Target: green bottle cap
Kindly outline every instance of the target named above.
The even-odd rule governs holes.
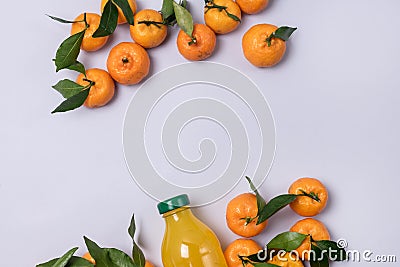
[[[165,213],[181,207],[189,205],[190,203],[189,199],[187,194],[183,194],[176,196],[158,203],[157,207],[160,214],[164,214]]]

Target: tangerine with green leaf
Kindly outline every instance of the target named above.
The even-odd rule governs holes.
[[[325,226],[321,221],[311,218],[306,218],[295,223],[290,229],[291,232],[297,232],[303,234],[309,235],[296,250],[299,257],[305,260],[309,260],[310,256],[311,244],[312,240],[316,241],[321,240],[329,240],[330,236],[329,232]]]
[[[123,24],[127,22],[127,20],[122,10],[119,6],[117,6],[118,12],[118,24]],[[127,0],[130,8],[131,8],[133,14],[135,14],[137,7],[136,0]],[[107,2],[112,0],[102,0],[101,3],[101,12],[103,13],[104,8]]]
[[[84,30],[85,30],[84,36],[82,41],[81,48],[86,51],[96,51],[103,47],[106,43],[108,39],[108,36],[93,38],[92,36],[99,26],[101,17],[97,14],[93,13],[86,13],[86,22],[84,21],[85,17],[85,12],[76,17],[74,21],[76,22],[72,23],[71,31],[71,35],[73,35]]]
[[[295,194],[300,195],[292,202],[290,204],[291,209],[301,216],[310,217],[314,216],[320,213],[326,206],[328,199],[328,192],[326,188],[318,179],[305,177],[306,178],[301,178],[292,183],[288,191],[289,194]],[[313,198],[306,196],[300,196],[305,193],[315,197]]]
[[[260,245],[258,243],[251,239],[237,239],[228,245],[224,252],[225,259],[228,266],[229,267],[243,267],[244,265],[242,259],[239,257],[244,257],[249,256],[258,252],[262,249]],[[250,265],[245,265],[248,266]]]
[[[143,9],[137,13],[134,17],[134,25],[130,25],[130,34],[133,40],[145,48],[152,48],[160,45],[165,39],[167,35],[167,26],[163,24],[163,20],[162,16],[158,11],[150,9]]]
[[[213,30],[210,29],[207,25],[203,24],[195,24],[194,23],[192,37],[186,33],[181,29],[178,35],[177,40],[177,46],[180,54],[188,60],[195,61],[203,60],[211,56],[214,51],[216,44],[216,36]]]
[[[237,196],[230,201],[229,202],[226,209],[226,222],[229,229],[236,234],[245,237],[250,237],[255,236],[261,233],[265,228],[267,226],[268,220],[267,220],[257,225],[258,214],[258,210],[257,201],[256,195],[251,193],[244,193]]]
[[[205,24],[211,28],[215,33],[220,34],[225,34],[231,32],[236,29],[239,25],[241,21],[241,11],[239,6],[232,0],[208,0],[204,8],[204,16]]]
[[[115,86],[114,81],[108,72],[104,70],[96,68],[86,70],[86,76],[82,73],[78,75],[76,82],[83,86],[87,86],[92,83],[89,93],[84,103],[85,107],[91,108],[100,107],[105,105],[113,98],[115,90]]]

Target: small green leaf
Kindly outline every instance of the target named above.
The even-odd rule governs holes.
[[[269,253],[265,251],[265,249],[261,252],[260,252],[246,256],[245,258],[250,261],[253,262],[266,262],[264,261],[268,260]],[[266,253],[268,254],[265,254]]]
[[[328,240],[318,240],[320,241],[315,241],[316,246],[322,250],[323,251],[327,251],[329,260],[334,261],[343,261],[347,259],[347,254],[344,248],[340,248],[336,242]]]
[[[293,28],[286,26],[281,26],[283,27],[279,27],[274,33],[274,37],[278,38],[284,41],[287,41],[292,34],[297,28]]]
[[[133,12],[127,0],[112,0],[114,1],[116,5],[120,7],[127,21],[130,25],[133,25],[134,23],[134,17]]]
[[[235,15],[228,12],[226,12],[227,16],[236,21],[241,22],[241,20]]]
[[[79,21],[73,21],[67,20],[53,16],[46,14],[47,16],[56,21],[63,23],[75,23]]]
[[[96,267],[115,267],[115,266],[109,256],[107,251],[101,248],[93,241],[86,237],[84,237],[84,240],[90,254],[92,256],[96,263]]]
[[[75,63],[65,68],[71,70],[76,71],[85,75],[86,75],[85,68],[83,64],[78,61],[75,62]]]
[[[261,196],[256,188],[249,177],[248,176],[244,177],[246,178],[249,184],[251,189],[256,195],[257,203],[257,207],[258,211],[257,212],[257,216],[260,216],[261,211],[264,209],[267,204],[263,197]],[[257,223],[258,225],[258,222]]]
[[[79,56],[80,49],[85,32],[85,30],[82,31],[77,33],[69,37],[61,43],[56,53],[55,63],[56,67],[56,72],[57,72],[62,69],[64,69],[74,64],[77,60],[78,54]]]
[[[173,2],[174,12],[178,26],[188,35],[192,37],[194,25],[193,27],[193,20],[192,16],[188,10],[184,7],[178,4],[174,1]]]
[[[257,224],[259,224],[263,222],[269,218],[283,208],[292,202],[296,199],[297,195],[293,194],[283,194],[285,195],[280,195],[271,199],[261,211],[258,217]]]
[[[329,267],[329,263],[328,258],[326,252],[324,252],[319,248],[316,246],[312,244],[311,245],[311,253],[309,257],[310,265],[312,267]]]
[[[134,263],[130,257],[125,253],[122,251],[115,248],[103,248],[102,250],[107,254],[113,265],[111,266],[120,267],[139,267],[139,265],[135,264]],[[97,264],[97,260],[96,262],[96,267],[101,266]]]
[[[72,256],[70,260],[68,262],[66,266],[67,267],[93,267],[94,265],[87,260],[83,258],[75,256]],[[56,258],[44,263],[40,264],[35,267],[53,267],[53,266],[57,261],[60,258]]]
[[[55,261],[51,266],[54,267],[63,267],[67,266],[68,263],[71,258],[78,248],[79,247],[76,247],[71,249],[62,256]]]
[[[163,18],[163,22],[167,24],[169,24],[173,22],[177,22],[175,20],[175,15],[174,11],[173,0],[163,0],[162,8],[161,9],[161,13]]]
[[[113,0],[109,0],[104,7],[103,14],[102,12],[100,23],[98,29],[93,33],[92,37],[96,38],[97,37],[102,37],[110,35],[114,32],[118,22],[118,11],[117,6],[111,1]]]
[[[305,239],[308,235],[303,234],[295,232],[284,232],[280,234],[279,234],[272,239],[267,245],[268,250],[269,249],[280,249],[284,250],[288,252],[297,249]]]
[[[134,239],[136,229],[134,213],[132,216],[130,225],[128,229],[128,232],[132,239],[133,245],[132,254],[133,262],[139,266],[142,267],[144,267],[145,263],[145,258],[143,253],[139,246],[136,243]]]
[[[89,93],[90,89],[91,88],[88,88],[68,98],[64,101],[54,110],[51,112],[54,113],[63,112],[73,110],[81,106],[85,101]]]
[[[65,79],[60,81],[55,85],[51,87],[53,88],[59,92],[65,98],[69,98],[77,94],[82,91],[85,87],[78,84],[68,79]]]

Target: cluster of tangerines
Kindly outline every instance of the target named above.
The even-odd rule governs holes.
[[[237,196],[228,203],[226,211],[226,218],[227,226],[236,234],[242,237],[237,239],[227,246],[224,253],[227,263],[229,267],[242,267],[252,262],[242,260],[251,255],[257,254],[262,248],[257,242],[250,238],[259,234],[266,228],[269,217],[288,204],[293,211],[302,216],[308,217],[297,222],[290,228],[289,232],[296,232],[307,236],[296,249],[296,258],[287,251],[283,254],[276,255],[268,259],[269,266],[300,267],[304,266],[302,260],[309,260],[312,243],[321,240],[330,240],[330,235],[327,229],[322,222],[311,217],[317,215],[325,208],[328,198],[328,192],[326,188],[318,179],[312,178],[300,178],[289,187],[288,194],[278,196],[270,200],[271,208],[266,207],[269,203],[264,202],[256,189],[251,185],[255,193],[244,193]]]
[[[72,21],[68,21],[54,17],[50,17],[60,22],[72,24],[70,37],[58,49],[55,61],[58,70],[65,68],[81,72],[76,81],[63,80],[52,87],[58,91],[67,99],[52,112],[62,112],[74,109],[82,105],[90,108],[104,106],[113,98],[115,90],[115,82],[126,85],[138,84],[149,74],[150,66],[150,58],[146,50],[159,46],[164,42],[168,33],[167,27],[177,24],[181,29],[177,37],[176,43],[179,53],[188,60],[193,61],[203,60],[211,56],[214,51],[217,39],[216,34],[225,34],[233,31],[240,25],[242,13],[253,14],[260,12],[267,7],[269,0],[205,0],[204,13],[204,24],[194,23],[191,15],[186,6],[186,0],[182,0],[179,4],[172,0],[164,0],[161,12],[151,9],[137,10],[136,0],[101,0],[101,8],[102,14],[88,13],[81,14]],[[270,24],[257,24],[250,28],[244,35],[242,39],[243,54],[248,61],[258,67],[268,67],[273,66],[281,60],[286,50],[285,42],[296,29],[285,26],[279,28]],[[79,47],[86,51],[96,51],[104,46],[117,25],[129,22],[130,32],[133,42],[122,42],[113,47],[110,51],[107,60],[107,71],[97,68],[85,70],[83,65],[77,61]]]

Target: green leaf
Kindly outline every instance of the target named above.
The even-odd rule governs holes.
[[[76,71],[85,75],[86,75],[85,68],[83,64],[78,61],[75,62],[75,63],[65,68],[71,70]]]
[[[174,11],[173,0],[163,0],[162,9],[161,7],[161,12],[163,19],[163,20],[165,23],[169,23],[173,21],[175,21],[175,15]]]
[[[106,253],[111,261],[113,265],[111,266],[120,267],[139,267],[139,265],[135,264],[134,263],[130,257],[125,253],[122,251],[115,248],[103,248],[103,249]],[[96,262],[96,267],[101,266],[97,264],[97,260]]]
[[[228,12],[226,12],[227,16],[236,21],[241,22],[241,20],[235,15]]]
[[[244,177],[246,178],[249,184],[251,189],[256,195],[257,203],[257,207],[258,211],[257,212],[257,216],[260,216],[261,211],[264,209],[267,204],[263,197],[261,196],[256,188],[249,177],[248,176]],[[257,223],[258,225],[258,222]]]
[[[283,208],[292,202],[296,199],[297,195],[293,194],[284,194],[276,197],[272,198],[260,212],[258,217],[257,224],[259,224],[263,222],[269,218]]]
[[[65,79],[60,81],[55,85],[51,87],[61,93],[64,98],[69,98],[77,94],[82,91],[85,87],[78,84],[68,79]]]
[[[136,243],[134,239],[136,229],[134,213],[132,216],[130,225],[128,229],[128,232],[132,239],[133,245],[132,254],[133,262],[139,266],[142,267],[144,267],[145,263],[145,258],[143,253],[139,246]]]
[[[347,259],[347,254],[344,248],[339,247],[337,243],[333,241],[327,240],[318,240],[320,241],[315,241],[317,247],[321,249],[323,251],[327,251],[329,260],[334,261],[343,261]]]
[[[48,262],[41,264],[40,264],[36,266],[45,267],[63,267],[67,266],[68,263],[78,248],[79,247],[76,247],[71,249],[62,256],[60,258],[54,259]]]
[[[135,24],[134,23],[134,16],[131,8],[127,0],[112,0],[114,1],[116,5],[120,7],[124,15],[127,20],[127,22],[131,25]]]
[[[70,260],[68,262],[66,266],[67,267],[93,267],[94,265],[87,260],[83,258],[75,256],[72,256]],[[36,267],[53,267],[53,266],[57,261],[60,258],[55,258],[55,259],[48,261],[48,262],[37,265]]]
[[[64,101],[54,110],[51,112],[54,113],[63,112],[73,110],[81,106],[85,101],[89,93],[90,89],[91,88],[88,88],[68,98]]]
[[[96,262],[96,267],[139,267],[139,265],[133,263],[132,259],[126,254],[124,252],[114,248],[102,248],[98,246],[95,242],[91,240],[86,237],[84,237],[85,242],[90,254]]]
[[[80,49],[85,32],[85,30],[82,31],[77,33],[69,37],[61,43],[61,44],[56,53],[55,63],[56,67],[56,72],[57,72],[62,69],[68,68],[71,65],[75,64],[80,51]]]
[[[107,251],[101,248],[93,241],[86,237],[84,237],[84,240],[90,254],[92,256],[96,263],[96,267],[115,267],[115,266],[110,257]]]
[[[329,267],[329,263],[328,258],[326,252],[324,252],[319,248],[316,246],[312,244],[311,245],[311,251],[312,251],[309,257],[310,265],[312,267]]]
[[[188,35],[192,38],[193,30],[193,20],[192,16],[188,10],[184,7],[178,4],[174,1],[173,2],[174,12],[178,26]]]
[[[278,38],[284,41],[287,41],[292,34],[297,28],[293,28],[286,26],[281,26],[283,27],[279,27],[274,33],[274,37]]]
[[[256,267],[281,267],[279,266],[274,264],[268,263],[253,263],[252,265]]]
[[[295,232],[284,232],[280,234],[279,234],[272,239],[267,245],[268,250],[269,249],[281,249],[286,251],[289,252],[298,248],[308,235],[303,234]]]
[[[102,37],[110,35],[114,32],[118,22],[118,11],[117,6],[111,1],[113,0],[109,0],[104,7],[103,14],[102,12],[100,23],[98,29],[93,33],[92,37],[96,38],[97,37]]]
[[[74,23],[79,21],[73,21],[67,20],[53,16],[46,14],[47,16],[56,21],[63,23]]]

